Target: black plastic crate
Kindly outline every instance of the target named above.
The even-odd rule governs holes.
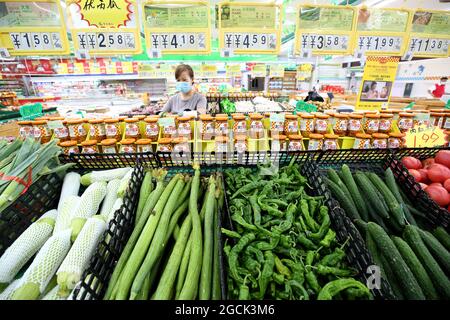
[[[67,155],[63,154],[59,156],[61,163],[75,163],[74,169],[83,170],[99,170],[126,167],[134,167],[138,165],[138,163],[145,163],[146,166],[156,168],[161,166],[154,153],[116,154],[102,154],[98,153],[96,154],[73,154]]]
[[[143,166],[138,162],[133,171],[126,195],[124,197],[122,206],[116,211],[115,216],[109,223],[108,227],[97,247],[93,256],[90,261],[88,268],[84,271],[81,282],[74,291],[73,298],[77,300],[101,300],[103,297],[116,264],[134,228],[135,217],[140,188],[145,174]],[[117,168],[117,166],[109,167],[106,166],[101,169],[108,169]]]
[[[0,257],[4,252],[29,226],[46,212],[56,208],[58,203],[63,179],[59,174],[54,173],[49,175],[44,175],[34,182],[26,192],[0,214]]]

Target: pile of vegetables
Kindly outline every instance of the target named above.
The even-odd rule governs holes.
[[[413,157],[403,157],[402,162],[408,170],[409,172],[421,186],[424,191],[429,195],[431,199],[435,201],[439,206],[444,207],[450,210],[450,150],[441,150],[436,154],[435,158],[429,158],[423,161]]]
[[[104,171],[95,171],[82,176],[74,172],[70,172],[65,176],[57,209],[49,211],[25,230],[4,253],[0,258],[0,300],[34,300],[38,299],[53,300],[60,300],[69,298],[70,294],[80,280],[110,220],[114,217],[114,213],[121,207],[133,170],[129,168],[121,168]],[[78,197],[81,187],[87,187],[82,194]]]
[[[5,141],[0,141],[0,213],[18,198],[29,186],[29,182],[34,182],[39,179],[42,175],[58,172],[64,173],[71,164],[60,165],[58,158],[61,149],[56,145],[56,140],[43,145],[32,139],[21,140],[17,139],[8,145]]]
[[[227,281],[229,299],[251,300],[258,299],[306,300],[311,299],[327,300],[336,299],[372,299],[371,293],[364,284],[353,278],[358,273],[346,264],[345,243],[339,244],[336,239],[336,233],[330,226],[331,222],[327,206],[323,205],[323,197],[313,197],[306,194],[307,180],[300,174],[297,165],[292,164],[282,168],[259,166],[257,173],[247,168],[226,171],[227,196],[234,230],[221,229],[228,238],[223,250],[226,256],[228,273]]]
[[[198,299],[204,300],[221,298],[218,239],[218,210],[223,204],[223,194],[220,180],[215,175],[203,180],[200,176],[200,171],[197,167],[193,176],[176,174],[166,183],[166,171],[160,170],[146,173],[141,189],[136,216],[135,227],[115,267],[104,296],[105,300],[167,300],[171,299],[190,300]]]
[[[436,228],[432,233],[427,231],[428,225],[425,213],[416,208],[402,192],[396,181],[390,167],[385,171],[383,179],[375,173],[358,171],[353,174],[348,166],[344,165],[339,173],[329,168],[328,173],[327,184],[333,195],[356,225],[365,238],[367,247],[376,265],[380,267],[382,276],[392,287],[395,299],[410,299],[414,300],[433,299],[450,299],[450,237],[443,227]]]

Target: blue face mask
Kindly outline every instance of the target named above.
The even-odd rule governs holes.
[[[192,86],[191,83],[187,82],[177,82],[176,86],[176,90],[181,92],[183,93],[187,93],[191,91],[192,90]]]

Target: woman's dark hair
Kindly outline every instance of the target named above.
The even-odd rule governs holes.
[[[371,83],[370,88],[371,88],[377,85],[377,81],[376,83],[375,81]]]
[[[193,78],[194,80],[194,72],[191,66],[186,64],[182,64],[178,66],[177,67],[175,72],[175,76],[176,80],[178,80],[183,72],[187,71],[192,80]]]
[[[443,80],[447,81],[449,79],[446,77],[442,77],[440,80],[442,81]]]

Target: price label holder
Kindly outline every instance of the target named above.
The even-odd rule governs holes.
[[[90,55],[88,50],[76,50],[75,55],[77,59],[90,59]]]
[[[433,58],[446,57],[449,55],[450,31],[450,11],[437,11],[425,9],[419,9],[414,12],[412,21],[408,46],[408,50],[418,57],[429,57]]]
[[[11,56],[8,49],[6,48],[0,48],[0,58],[7,58],[11,57]]]
[[[70,50],[61,6],[59,0],[36,0],[32,1],[10,0],[0,0],[0,47],[6,48],[9,52],[11,56],[63,55],[69,54]]]
[[[109,56],[110,55],[126,55],[137,54],[141,52],[141,46],[139,30],[139,20],[137,10],[137,0],[125,0],[103,1],[78,0],[75,0],[67,4],[67,9],[70,16],[72,37],[74,44],[75,51],[86,51],[91,55]]]
[[[403,55],[402,60],[407,61],[411,61],[414,56],[414,53],[412,51],[408,51]]]
[[[162,51],[158,49],[153,49],[151,48],[147,50],[148,52],[148,56],[153,59],[158,59],[162,58]]]
[[[272,78],[283,78],[284,76],[285,70],[284,65],[280,64],[271,64],[269,67],[269,77]]]
[[[384,55],[397,56],[402,56],[406,49],[410,22],[412,18],[412,11],[407,9],[393,8],[368,8],[364,6],[358,9],[358,17],[356,25],[356,37],[353,50],[364,50],[366,55],[373,55],[380,56]]]
[[[158,121],[159,126],[166,128],[167,127],[175,127],[175,118],[171,117],[165,117],[163,118],[159,118]]]
[[[145,39],[147,48],[154,50],[160,50],[163,55],[168,54],[209,54],[211,51],[211,17],[208,1],[165,1],[156,0],[152,1],[144,1],[142,5],[144,16],[144,25]]]
[[[270,121],[271,123],[280,122],[284,123],[285,119],[285,113],[271,113],[270,116]]]
[[[61,128],[65,127],[64,126],[63,122],[60,120],[51,120],[53,121],[48,121],[48,125],[49,129],[53,130]]]
[[[221,52],[221,57],[224,58],[231,58],[235,56],[234,51],[233,49],[222,48],[220,52]]]
[[[406,137],[406,147],[411,148],[429,148],[441,146],[445,145],[446,141],[445,140],[445,133],[441,128],[437,127],[427,127],[425,124],[420,126],[416,126],[412,129],[407,132]]]
[[[241,65],[239,64],[227,64],[225,68],[226,68],[226,77],[232,77],[241,76]]]
[[[300,4],[297,8],[297,20],[295,36],[295,44],[294,46],[295,54],[301,54],[304,58],[304,52],[311,50],[313,55],[346,54],[351,54],[354,40],[357,13],[355,7],[347,6],[317,5],[310,5]]]
[[[274,3],[224,2],[218,4],[219,46],[220,50],[233,50],[235,54],[278,54],[281,46],[282,10],[281,6]]]

